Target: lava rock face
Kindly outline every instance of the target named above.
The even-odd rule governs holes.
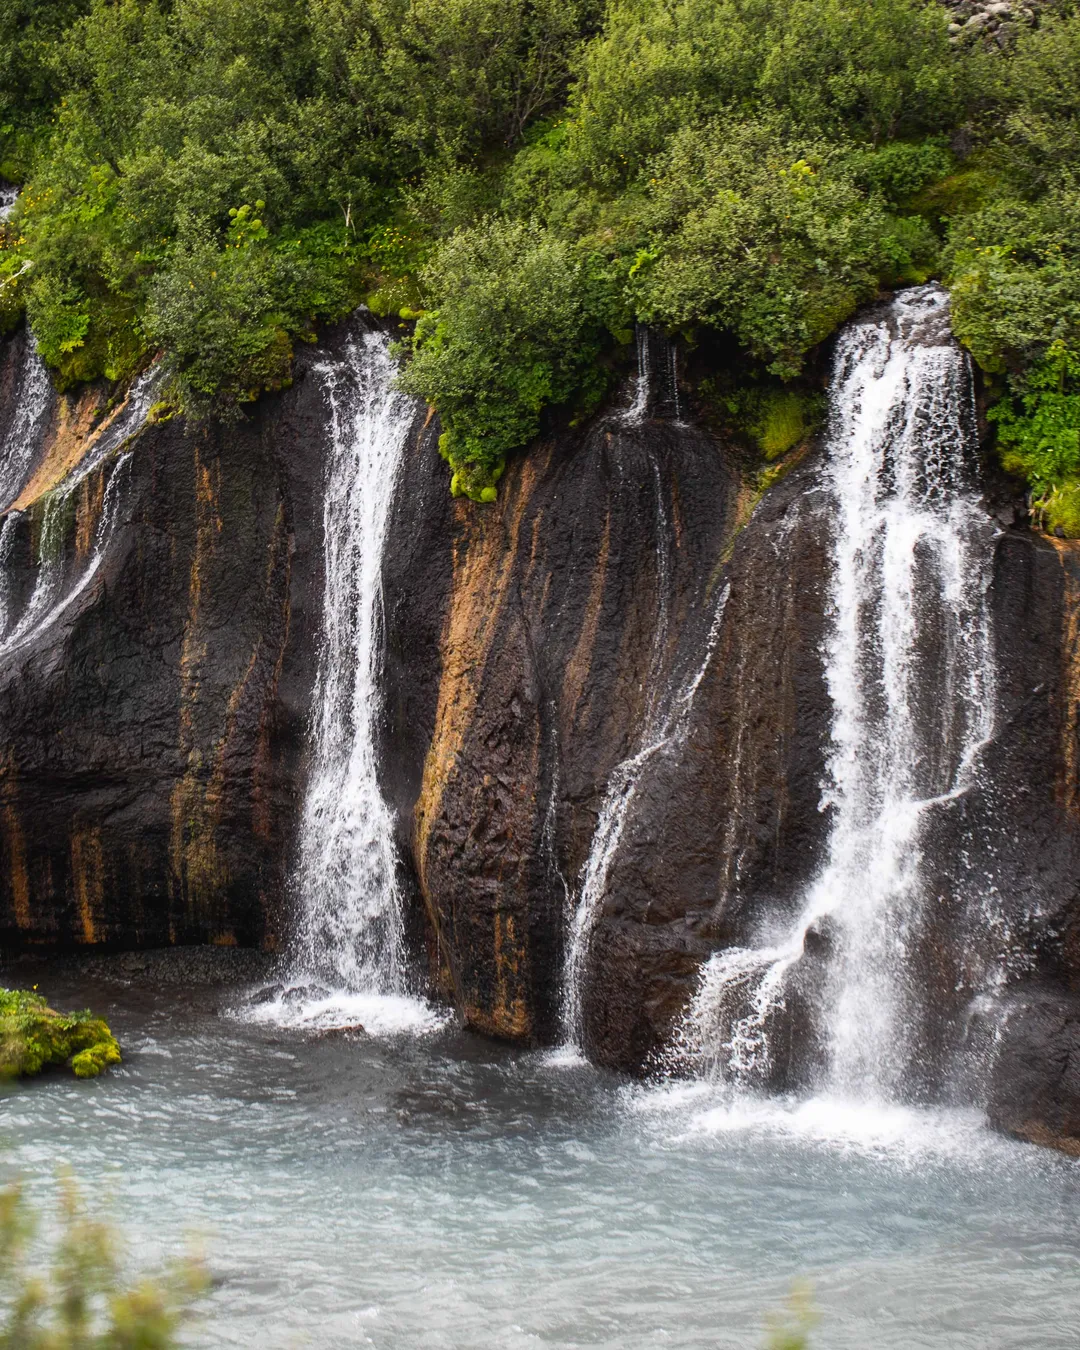
[[[8,950],[38,945],[108,944],[127,947],[196,942],[276,946],[286,922],[287,861],[293,841],[321,597],[321,493],[325,414],[319,380],[310,375],[313,353],[306,353],[293,388],[260,404],[237,424],[187,427],[178,419],[152,423],[88,474],[51,517],[47,489],[58,475],[48,466],[78,463],[83,442],[106,413],[101,389],[53,401],[47,434],[16,511],[8,513],[7,599],[22,614],[41,585],[46,562],[60,569],[59,589],[12,651],[0,649],[0,938]],[[18,352],[0,358],[0,398],[14,384],[7,371]],[[0,429],[14,411],[0,404]]]
[[[735,525],[740,483],[734,459],[705,433],[655,420],[632,427],[616,414],[586,430],[538,446],[510,467],[491,508],[460,502],[429,512],[412,505],[430,500],[434,459],[428,430],[409,459],[388,546],[385,581],[389,664],[387,781],[426,918],[436,983],[477,1029],[534,1043],[556,1037],[569,896],[589,851],[608,780],[615,766],[637,752],[650,720],[650,702],[707,635],[723,551]]]

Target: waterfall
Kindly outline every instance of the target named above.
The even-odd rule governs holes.
[[[635,330],[637,372],[632,381],[632,396],[629,406],[623,410],[618,419],[624,427],[639,427],[650,417],[668,416],[681,425],[681,398],[678,380],[678,355],[676,346],[663,332],[639,323]]]
[[[652,379],[651,374],[649,331],[645,325],[637,324],[635,332],[637,372],[633,379],[633,397],[629,406],[622,415],[623,424],[630,427],[639,426],[645,421],[649,405]]]
[[[403,918],[391,811],[378,782],[376,736],[383,709],[380,691],[383,646],[382,563],[393,495],[416,405],[393,386],[396,367],[384,334],[367,332],[348,341],[341,359],[319,364],[329,416],[329,447],[323,513],[325,582],[322,631],[310,734],[310,774],[302,815],[295,887],[301,911],[290,984],[275,988],[253,1015],[261,1019],[297,1025],[336,1026],[362,1023],[368,1031],[425,1030],[440,1018],[425,1004],[407,995],[403,956]]]
[[[811,935],[825,941],[825,971],[812,995],[824,1061],[820,1086],[843,1099],[888,1102],[901,1098],[917,1058],[925,999],[912,960],[934,890],[924,850],[931,816],[975,784],[982,751],[994,730],[995,666],[987,599],[994,527],[979,499],[975,470],[977,444],[969,361],[950,337],[947,296],[932,285],[899,294],[885,310],[849,326],[840,339],[835,359],[826,479],[834,514],[827,638],[822,655],[834,719],[821,806],[831,814],[826,858],[792,929],[758,945],[720,951],[709,963],[680,1039],[716,1077],[748,1087],[767,1082],[776,1054],[774,1038]]]
[[[18,196],[18,189],[10,185],[1,185],[0,190],[0,222],[6,220],[10,215]]]
[[[648,691],[642,732],[636,751],[618,764],[609,776],[588,854],[575,893],[568,897],[568,936],[563,975],[562,1029],[565,1043],[562,1053],[580,1054],[583,1043],[583,1002],[587,984],[589,949],[607,891],[608,880],[644,770],[658,755],[676,748],[687,736],[694,698],[707,670],[719,636],[729,588],[724,588],[712,608],[699,661],[685,678],[662,679],[668,639],[671,580],[670,535],[659,470],[653,463],[657,518],[657,614],[646,686]]]
[[[144,425],[160,373],[154,367],[135,381],[121,406],[88,443],[76,467],[43,498],[37,563],[33,586],[23,609],[19,613],[9,586],[9,564],[22,512],[7,511],[0,533],[0,661],[33,644],[84,594],[99,571],[120,514],[121,495],[131,454],[124,445]],[[0,477],[8,487],[0,499],[19,494],[46,427],[50,387],[39,357],[31,349],[19,390],[20,401],[5,441],[5,456],[0,461]],[[87,477],[113,456],[117,457],[106,482],[90,548],[82,560],[73,560],[64,549],[65,534],[72,512],[74,494]]]
[[[304,963],[350,989],[400,993],[402,925],[390,811],[377,781],[375,734],[381,707],[379,688],[382,628],[381,556],[397,474],[414,409],[410,399],[392,389],[393,362],[383,335],[369,334],[347,346],[345,360],[321,366],[330,413],[330,451],[323,514],[325,573],[323,632],[312,722],[312,765],[302,821],[299,884],[304,906],[302,935]]]
[[[52,388],[45,365],[37,351],[35,344],[27,333],[22,360],[12,404],[12,417],[6,429],[0,435],[0,511],[8,506],[19,494],[36,452],[40,448],[46,428],[52,400]]]

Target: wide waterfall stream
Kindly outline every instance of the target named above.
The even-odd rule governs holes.
[[[827,858],[792,929],[764,935],[760,946],[727,948],[711,960],[682,1034],[691,1051],[720,1081],[746,1088],[766,1082],[774,1066],[773,1039],[786,1014],[787,989],[814,933],[829,947],[812,1017],[823,1063],[815,1086],[830,1096],[857,1104],[909,1100],[915,1087],[929,993],[920,977],[919,950],[934,882],[923,848],[929,818],[972,787],[994,725],[995,659],[986,599],[995,526],[980,503],[973,474],[977,447],[969,360],[951,339],[945,292],[928,287],[899,294],[885,312],[850,325],[839,341],[835,363],[826,483],[834,513],[829,635],[824,653],[826,682],[833,707],[832,743],[822,805],[832,816]],[[972,968],[980,972],[979,995],[993,992],[1000,952],[986,942],[1002,941],[984,895],[974,884],[967,901]]]
[[[1,1085],[2,1180],[22,1176],[40,1210],[54,1213],[56,1164],[71,1164],[95,1203],[124,1230],[139,1268],[182,1253],[186,1237],[201,1245],[216,1282],[184,1336],[191,1346],[403,1350],[533,1350],[538,1346],[747,1350],[763,1345],[766,1319],[803,1280],[821,1320],[810,1344],[823,1350],[1063,1350],[1076,1344],[1080,1174],[1074,1160],[993,1134],[974,1101],[933,1106],[911,1088],[926,1008],[910,972],[926,899],[925,822],[978,779],[981,748],[994,731],[994,637],[986,614],[986,554],[994,532],[973,485],[969,370],[947,335],[940,293],[927,287],[845,330],[836,356],[831,433],[818,487],[835,509],[826,678],[835,718],[823,801],[830,814],[827,855],[795,918],[710,962],[681,1038],[695,1076],[633,1085],[571,1054],[515,1050],[461,1030],[410,990],[389,808],[379,789],[375,752],[382,636],[381,556],[396,476],[414,409],[393,387],[386,339],[362,333],[323,367],[330,444],[325,511],[326,602],[296,886],[302,921],[286,979],[271,983],[226,950],[211,979],[188,954],[87,958],[13,972],[21,983],[45,978],[57,1007],[91,1005],[111,1022],[124,1047],[124,1065],[96,1081],[53,1075],[27,1086]],[[659,754],[675,752],[722,628],[730,593],[720,586],[689,669],[667,673],[631,756],[612,773],[590,855],[573,898],[567,972],[566,1036],[577,1041],[590,934],[640,775]],[[763,1092],[790,978],[815,933],[827,948],[814,1016],[821,1076],[799,1097]],[[967,906],[978,991],[992,994],[998,955],[976,887]],[[662,574],[657,592],[659,653],[667,620]],[[246,984],[215,982],[235,957]]]

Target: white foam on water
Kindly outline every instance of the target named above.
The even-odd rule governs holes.
[[[977,1165],[996,1156],[1015,1158],[1017,1145],[991,1130],[983,1113],[976,1109],[916,1106],[823,1094],[804,1097],[759,1095],[700,1080],[629,1089],[624,1097],[630,1113],[647,1121],[672,1143],[714,1138],[718,1143],[743,1137],[768,1137],[828,1152],[885,1160],[905,1168],[936,1160],[951,1160]]]
[[[540,1061],[545,1067],[557,1069],[575,1069],[587,1066],[589,1062],[585,1055],[575,1046],[568,1042],[541,1052]]]
[[[274,1025],[289,1029],[321,1031],[355,1028],[377,1037],[429,1035],[442,1029],[450,1022],[451,1015],[445,1010],[436,1008],[425,1001],[402,994],[356,993],[314,989],[308,984],[295,984],[274,991],[263,1001],[257,995],[242,1007],[230,1011],[236,1019],[255,1024]]]

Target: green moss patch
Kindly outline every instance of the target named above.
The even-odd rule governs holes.
[[[50,1065],[69,1065],[78,1078],[96,1077],[108,1066],[121,1062],[120,1047],[106,1022],[87,1011],[61,1013],[51,1008],[42,996],[33,991],[0,989],[0,1078],[13,1078],[37,1074]]]

